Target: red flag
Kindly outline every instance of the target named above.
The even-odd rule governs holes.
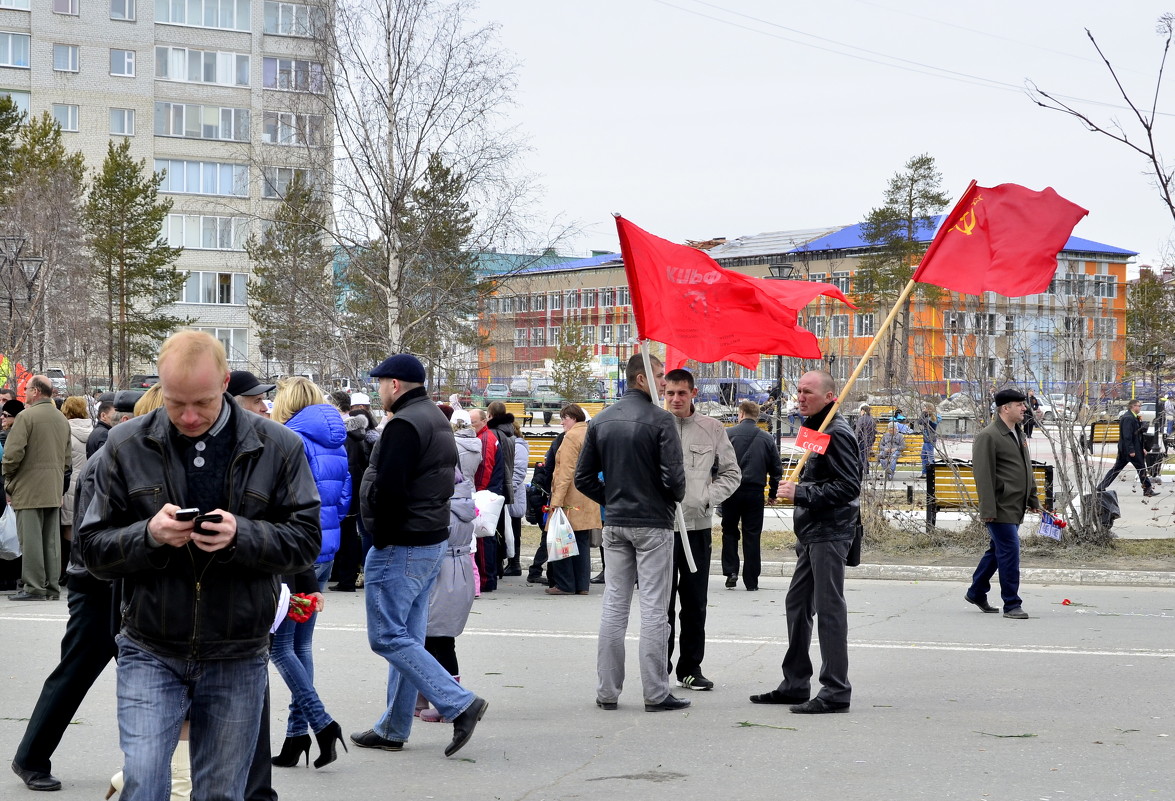
[[[819,359],[822,353],[815,335],[798,325],[798,310],[822,294],[855,308],[838,288],[828,283],[757,279],[721,267],[703,251],[660,239],[617,215],[617,226],[639,337],[671,345],[687,357],[706,363],[728,360],[753,369],[758,365],[760,353]]]
[[[1037,192],[1015,184],[1003,184],[989,188],[977,186],[973,181],[951,213],[945,219],[913,277],[913,281],[932,284],[961,293],[977,295],[989,290],[1008,297],[1019,297],[1046,291],[1057,269],[1057,255],[1067,242],[1074,227],[1089,211],[1061,197],[1051,187]]]

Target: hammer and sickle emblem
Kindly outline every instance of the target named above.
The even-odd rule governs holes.
[[[973,209],[967,209],[953,227],[951,228],[965,235],[971,235],[976,224],[976,217]]]

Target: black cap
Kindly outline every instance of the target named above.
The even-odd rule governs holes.
[[[115,393],[113,400],[114,408],[117,412],[131,414],[133,414],[135,405],[140,398],[142,398],[145,392],[136,390],[124,390]]]
[[[275,384],[262,384],[256,376],[249,371],[235,370],[230,373],[230,379],[227,390],[228,394],[234,396],[254,396],[263,394],[271,391],[275,388]]]
[[[1025,395],[1018,390],[1011,388],[1007,388],[996,393],[995,398],[995,403],[997,407],[1010,403],[1019,402],[1025,402],[1027,399]]]
[[[407,382],[423,384],[426,379],[425,368],[418,358],[409,354],[397,354],[386,359],[369,373],[374,378],[395,378]]]
[[[0,410],[4,413],[14,417],[25,409],[25,404],[17,399],[13,399],[4,403]]]

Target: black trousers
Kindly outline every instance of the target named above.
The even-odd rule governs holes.
[[[844,595],[845,560],[852,540],[796,544],[797,561],[785,600],[788,638],[788,645],[782,665],[784,678],[778,688],[784,693],[802,695],[810,692],[813,667],[809,652],[815,615],[822,662],[818,678],[822,686],[817,696],[828,702],[849,704],[851,695],[851,685],[848,678],[848,633],[847,604]]]
[[[361,550],[361,543],[357,525],[358,515],[347,515],[341,522],[341,530],[340,545],[335,557],[331,578],[343,589],[354,589],[360,568]]]
[[[46,679],[15,756],[15,761],[26,770],[51,772],[51,757],[90,688],[117,652],[111,628],[111,589],[109,584],[95,580],[75,581],[71,577],[68,601],[69,619],[61,644],[61,660]]]
[[[669,618],[668,671],[673,672],[672,658],[676,638],[675,634],[676,610],[680,600],[680,651],[675,675],[680,679],[699,670],[704,657],[705,645],[705,629],[709,567],[712,551],[712,529],[706,528],[687,531],[687,536],[697,569],[693,574],[689,570],[680,536],[674,534],[674,558],[668,612]]]
[[[744,562],[742,572],[744,586],[751,590],[757,588],[761,569],[761,538],[764,515],[764,497],[761,487],[756,491],[745,491],[741,488],[722,503],[722,548],[721,555],[723,576],[738,576],[740,567],[739,553],[740,525]]]
[[[1133,457],[1124,452],[1119,452],[1113,466],[1097,486],[1097,491],[1102,491],[1109,487],[1122,471],[1127,464],[1133,465],[1138,471],[1139,477],[1144,489],[1149,489],[1151,485],[1150,477],[1147,473],[1145,461],[1145,452],[1138,450]]]

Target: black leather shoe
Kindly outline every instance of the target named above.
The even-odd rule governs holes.
[[[327,588],[331,591],[340,592],[355,592],[356,589],[355,585],[347,585],[340,582]]]
[[[404,742],[386,739],[379,735],[373,730],[368,730],[364,732],[351,733],[350,740],[357,745],[361,747],[379,749],[391,751],[399,751],[403,750]]]
[[[669,693],[665,699],[658,703],[645,703],[645,712],[670,711],[674,711],[684,709],[691,705],[691,701],[687,699],[680,699]]]
[[[1029,615],[1020,607],[1015,607],[1004,612],[1003,617],[1012,619],[1023,620],[1029,619]]]
[[[546,586],[547,584],[546,578],[541,574],[530,573],[526,579],[526,583],[534,585]]]
[[[997,613],[999,610],[988,603],[986,599],[978,599],[974,598],[968,594],[965,594],[965,600],[969,603],[974,605],[986,613]]]
[[[61,781],[48,772],[23,769],[17,762],[13,761],[11,766],[15,774],[19,776],[29,789],[36,791],[55,791],[60,790],[62,786]]]
[[[725,588],[732,589],[736,587],[738,578],[737,574],[731,574],[726,577],[725,584]]]
[[[809,700],[809,693],[801,693],[790,694],[778,689],[769,692],[750,696],[750,702],[757,704],[800,704]]]
[[[600,699],[596,699],[596,705],[603,710],[616,710],[618,707],[618,701],[604,701]]]
[[[444,751],[446,757],[451,756],[462,748],[471,738],[478,722],[483,718],[488,707],[488,702],[478,696],[468,708],[453,720],[453,739]]]
[[[603,571],[597,575],[589,580],[589,583],[594,584],[604,584],[605,582]]]
[[[849,711],[849,703],[836,703],[828,702],[818,696],[802,704],[795,705],[790,707],[790,712],[798,714],[812,714],[843,713]]]

